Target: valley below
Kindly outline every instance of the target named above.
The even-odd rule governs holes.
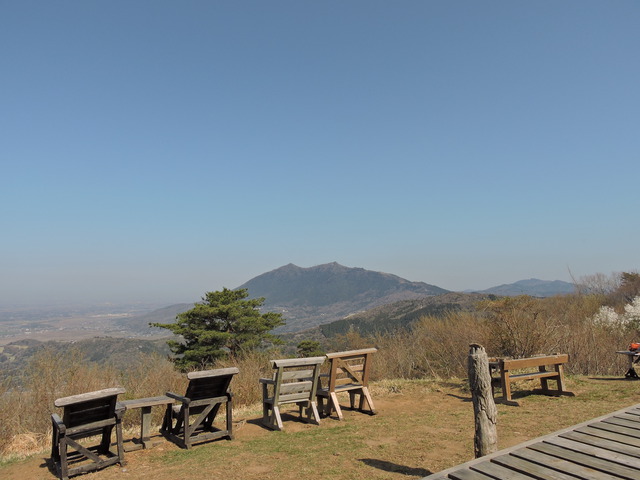
[[[14,307],[7,307],[0,309],[0,346],[23,340],[52,341],[66,341],[70,342],[97,337],[138,338],[136,337],[151,338],[167,337],[166,332],[158,329],[147,328],[147,331],[128,327],[130,321],[157,309],[158,305],[101,305],[75,306],[49,306],[24,308]]]

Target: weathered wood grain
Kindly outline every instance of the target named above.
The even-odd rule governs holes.
[[[359,394],[358,410],[375,416],[376,412],[368,386],[370,373],[372,356],[378,349],[372,348],[364,349],[330,353],[326,355],[330,362],[329,375],[322,375],[322,380],[327,379],[326,385],[321,385],[317,392],[320,409],[325,416],[330,416],[332,411],[335,411],[339,421],[344,419],[339,401],[338,393],[349,393],[350,408],[355,408],[356,398]],[[368,408],[365,410],[365,402]]]
[[[318,389],[320,369],[326,357],[311,357],[303,358],[270,360],[274,370],[273,379],[262,378],[258,380],[262,386],[263,402],[263,416],[262,421],[265,426],[274,430],[283,430],[283,426],[280,407],[289,404],[296,404],[299,408],[301,418],[308,422],[319,424],[320,418],[317,406],[316,394]]]
[[[489,368],[488,358],[484,348],[480,345],[471,344],[468,358],[468,375],[474,409],[475,430],[474,443],[474,449],[476,458],[492,453],[497,451],[497,425],[498,412],[493,398]]]
[[[168,403],[161,431],[166,437],[183,448],[190,449],[193,444],[223,438],[233,439],[233,426],[232,421],[233,399],[230,387],[233,378],[239,371],[236,367],[189,373],[187,377],[189,382],[185,395],[180,395],[167,391],[166,396],[177,401],[178,405]],[[225,426],[220,428],[213,425],[218,412],[222,406],[226,407]]]

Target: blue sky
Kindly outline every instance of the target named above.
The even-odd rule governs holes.
[[[634,1],[398,1],[19,1],[0,0],[0,305],[56,302],[174,302],[198,300],[206,291],[237,286],[262,273],[292,262],[303,268],[329,262],[391,273],[453,290],[479,289],[532,277],[551,280],[638,269],[640,148],[640,2]]]

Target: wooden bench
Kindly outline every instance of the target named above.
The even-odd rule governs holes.
[[[60,479],[65,480],[74,475],[90,472],[116,463],[125,466],[122,433],[122,411],[116,408],[117,396],[125,392],[124,388],[108,388],[102,390],[56,399],[53,405],[63,409],[62,417],[55,413],[51,415],[52,425],[52,440],[51,459]],[[114,428],[116,433],[116,451],[111,451],[111,439]],[[99,443],[95,445],[87,443],[93,443],[93,439],[98,439]],[[86,442],[80,441],[88,438]]]
[[[161,396],[121,401],[117,403],[118,408],[127,411],[137,409],[141,409],[141,419],[140,424],[141,428],[140,439],[133,439],[133,445],[125,443],[125,452],[133,451],[144,448],[150,448],[156,444],[151,441],[150,435],[151,417],[151,410],[153,406],[162,406],[171,405],[176,401],[172,398],[165,395]]]
[[[492,390],[497,386],[501,387],[503,401],[505,404],[518,406],[518,402],[512,400],[511,387],[511,383],[521,380],[526,380],[539,379],[541,383],[541,390],[534,390],[534,392],[549,395],[562,395],[573,396],[574,394],[565,390],[563,371],[563,367],[568,361],[568,354],[556,354],[554,355],[548,355],[517,359],[492,359],[490,362],[490,371],[499,373],[499,377],[492,378]],[[557,382],[557,390],[549,390],[548,380],[553,380]],[[523,370],[530,370],[525,372],[515,373],[513,372]],[[529,371],[533,368],[537,368],[537,371]]]
[[[274,372],[272,379],[262,378],[258,380],[262,384],[263,400],[263,423],[266,427],[276,430],[282,430],[283,426],[280,411],[281,406],[289,404],[296,404],[299,408],[300,416],[303,420],[320,425],[320,419],[317,407],[316,396],[320,367],[324,363],[325,357],[312,357],[308,358],[281,359],[271,361]],[[306,413],[303,417],[303,407]]]
[[[176,405],[169,404],[165,412],[165,416],[161,431],[165,436],[183,448],[190,449],[194,443],[213,440],[225,437],[233,440],[232,417],[232,396],[230,385],[233,378],[240,371],[235,367],[192,372],[187,374],[189,384],[184,396],[167,391],[166,396],[176,400]],[[226,413],[224,420],[226,424],[217,428],[213,424],[221,405],[225,407]]]
[[[364,403],[366,399],[368,407],[367,413],[376,414],[375,408],[368,387],[372,355],[378,350],[374,348],[331,353],[326,355],[330,362],[329,374],[321,376],[321,381],[327,378],[327,384],[324,388],[321,384],[317,392],[320,410],[324,410],[324,415],[329,416],[334,409],[340,421],[344,419],[338,400],[338,393],[349,392],[351,409],[355,408],[355,398],[359,393],[360,397],[358,409],[364,413]],[[326,407],[322,406],[326,398]]]

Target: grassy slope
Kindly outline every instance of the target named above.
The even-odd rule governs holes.
[[[384,381],[373,386],[373,396],[380,414],[369,416],[346,410],[344,423],[332,418],[323,420],[321,426],[303,424],[286,414],[284,432],[267,431],[259,425],[260,407],[235,411],[236,437],[233,441],[219,441],[200,445],[187,452],[165,441],[153,449],[128,454],[126,468],[116,466],[82,477],[88,480],[143,479],[166,480],[178,478],[216,478],[221,472],[226,480],[257,479],[397,479],[418,478],[468,460],[473,456],[473,414],[468,389],[463,381],[397,381]],[[499,447],[503,448],[640,402],[640,382],[627,381],[617,378],[591,378],[579,377],[567,379],[568,388],[576,393],[576,397],[545,397],[521,391],[514,396],[521,401],[522,407],[499,406]],[[12,462],[0,468],[0,477],[7,480],[54,478],[44,465],[48,451],[25,460]],[[527,384],[519,384],[515,387],[525,388]]]

